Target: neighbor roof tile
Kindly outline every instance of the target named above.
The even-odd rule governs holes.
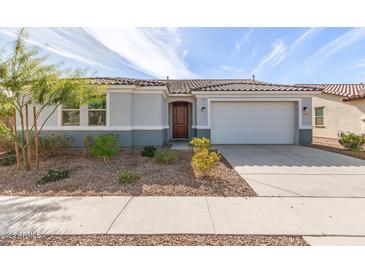
[[[354,99],[365,98],[365,86],[364,82],[359,84],[298,84],[298,86],[302,86],[315,87],[322,88],[322,92],[325,94],[335,95],[339,96],[344,97],[349,100]]]

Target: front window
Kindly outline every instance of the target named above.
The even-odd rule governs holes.
[[[63,106],[62,109],[62,126],[79,126],[80,124],[80,107],[76,105],[70,105],[66,106]]]
[[[105,95],[100,98],[95,98],[95,100],[89,104],[88,109],[88,122],[89,126],[106,126],[106,97]]]
[[[316,107],[315,110],[315,126],[324,126],[324,107]]]

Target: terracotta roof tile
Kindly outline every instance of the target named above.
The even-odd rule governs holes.
[[[239,82],[227,83],[212,85],[204,87],[199,87],[192,90],[197,91],[238,91],[236,92],[243,91],[317,91],[321,90],[320,88],[303,86],[283,85],[273,84],[260,82],[256,82],[250,81],[252,82],[243,83]]]
[[[165,86],[166,84],[166,80],[143,79],[128,78],[120,77],[95,77],[93,78],[88,78],[91,80],[92,84],[119,85],[129,85],[148,86]]]
[[[171,94],[189,94],[193,91],[199,92],[210,91],[235,91],[239,92],[254,91],[312,91],[320,90],[320,88],[306,86],[306,87],[287,85],[278,85],[260,81],[254,81],[250,79],[177,79],[165,80],[145,79],[141,79],[118,77],[97,77],[95,78],[90,78],[93,84],[118,85],[156,86],[166,86]]]
[[[322,92],[326,94],[335,95],[345,97],[345,99],[350,99],[348,100],[354,99],[365,98],[365,86],[364,82],[359,84],[298,84],[298,86],[302,86],[315,87],[322,88]]]

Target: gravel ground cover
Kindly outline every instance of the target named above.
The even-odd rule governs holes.
[[[250,235],[61,235],[42,236],[30,237],[0,238],[0,245],[32,246],[36,246],[40,245],[45,246],[307,246],[308,244],[302,237],[296,236],[272,236]]]
[[[216,171],[208,178],[195,178],[191,165],[192,151],[177,151],[177,159],[175,163],[168,165],[159,164],[152,158],[140,156],[140,150],[123,150],[107,164],[101,159],[85,156],[78,150],[72,150],[63,155],[45,159],[41,162],[41,170],[38,175],[35,171],[17,171],[15,166],[0,166],[0,195],[45,196],[66,196],[70,195],[79,196],[119,195],[148,196],[257,196],[250,187],[228,163],[223,157]],[[70,177],[59,181],[42,184],[38,183],[39,179],[50,169],[61,169],[70,169]],[[135,170],[141,177],[137,183],[121,185],[117,180],[117,172],[123,169]]]
[[[351,151],[344,149],[337,148],[326,146],[314,144],[311,144],[310,147],[327,151],[341,154],[364,160],[365,160],[365,151]]]
[[[365,151],[352,151],[345,149],[340,145],[336,139],[324,138],[314,137],[311,145],[308,145],[311,147],[323,150],[341,154],[361,159],[365,160]]]

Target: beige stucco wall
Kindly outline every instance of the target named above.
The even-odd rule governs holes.
[[[338,131],[346,131],[353,132],[359,134],[365,133],[365,122],[362,120],[365,119],[365,100],[358,100],[343,102],[343,97],[338,96],[326,95],[319,95],[313,97],[313,136],[318,137],[337,138]],[[324,107],[324,127],[316,127],[314,121],[314,107]]]
[[[107,95],[107,127],[114,128],[122,127],[127,129],[132,127],[141,128],[146,127],[146,129],[150,127],[164,127],[168,126],[167,101],[163,94],[163,90],[153,89],[155,90],[148,90],[138,89],[138,93],[132,90],[120,89],[114,89],[106,91]],[[59,108],[54,112],[45,125],[45,130],[61,130],[66,128],[60,125],[61,121],[61,109]],[[90,128],[88,125],[88,106],[83,104],[80,108],[80,126],[66,127],[69,129],[77,130],[81,128],[86,129]],[[55,107],[46,107],[38,120],[38,124],[41,125],[45,119],[52,111]],[[34,125],[31,118],[30,120],[30,126]],[[102,129],[106,127],[98,127],[96,129]],[[28,114],[32,117],[32,111]],[[19,114],[17,114],[18,120],[19,122]],[[30,106],[30,110],[32,110],[32,106]]]

